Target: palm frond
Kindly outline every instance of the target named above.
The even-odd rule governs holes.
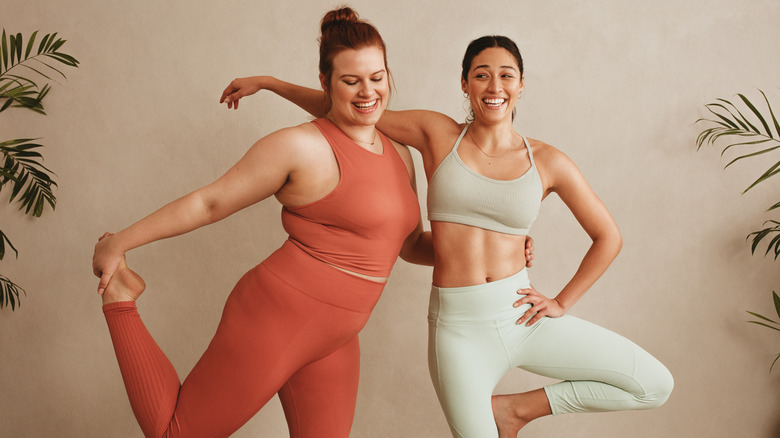
[[[767,227],[761,230],[752,232],[747,236],[746,241],[752,238],[751,251],[754,254],[759,244],[764,238],[768,238],[769,241],[765,255],[769,254],[770,252],[774,252],[775,258],[776,260],[780,254],[780,222],[772,220],[769,220],[764,223],[764,227],[768,224],[774,224],[773,226]]]
[[[10,306],[12,311],[20,306],[20,300],[19,298],[20,292],[26,295],[26,291],[6,277],[0,274],[0,309]]]
[[[779,327],[780,323],[762,315],[752,312],[748,311],[749,314],[759,319],[761,321],[752,320],[747,322],[768,328],[773,330],[780,331]],[[780,319],[780,296],[774,291],[772,292],[775,311]],[[780,358],[780,353],[775,358],[770,367],[770,372],[772,371],[774,366]]]
[[[42,103],[42,98],[48,90],[48,84],[41,88],[29,77],[21,73],[12,74],[11,70],[17,67],[29,74],[53,81],[52,75],[55,74],[65,78],[65,74],[54,65],[61,64],[72,67],[78,67],[79,61],[69,54],[60,51],[66,40],[57,37],[57,33],[45,35],[34,52],[35,41],[39,31],[34,31],[25,45],[22,33],[7,35],[4,28],[0,40],[0,112],[12,106],[16,107],[27,108],[39,113],[45,114]],[[18,85],[12,87],[7,84],[13,82]],[[32,93],[35,97],[31,97],[23,93]]]
[[[0,260],[2,260],[5,254],[5,248],[6,242],[12,251],[13,250],[17,258],[18,258],[18,252],[16,248],[15,248],[8,237],[0,229]]]
[[[10,203],[19,196],[20,210],[24,210],[25,214],[29,214],[40,218],[47,203],[53,210],[56,205],[56,198],[52,190],[58,185],[51,177],[52,172],[41,163],[42,155],[35,149],[43,148],[41,144],[29,143],[35,139],[18,139],[0,142],[0,157],[3,161],[2,172],[0,172],[0,192],[7,184],[11,184]]]
[[[720,139],[725,142],[721,152],[721,156],[733,151],[739,151],[737,157],[730,159],[724,169],[739,161],[748,158],[753,158],[774,152],[780,152],[780,126],[765,92],[759,90],[764,100],[769,114],[765,116],[753,102],[743,94],[737,94],[739,100],[735,103],[729,100],[719,98],[714,102],[704,106],[711,114],[710,118],[700,118],[696,123],[703,122],[714,125],[703,130],[699,135],[696,142],[698,150],[707,145],[715,145]],[[749,185],[743,192],[747,192],[755,186],[780,173],[780,158],[776,163],[772,164],[763,174]],[[743,111],[740,106],[747,109]]]

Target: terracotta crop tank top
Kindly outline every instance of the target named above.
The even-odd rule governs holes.
[[[470,125],[466,125],[452,149],[435,171],[429,183],[427,199],[429,220],[459,223],[498,232],[516,235],[527,235],[530,227],[538,213],[543,193],[543,186],[528,141],[524,138],[531,164],[530,169],[520,177],[512,180],[500,180],[492,179],[478,173],[466,165],[457,154],[457,149]]]
[[[299,207],[285,207],[282,211],[282,224],[289,236],[289,240],[311,256],[334,266],[365,275],[387,277],[400,252],[401,247],[406,237],[413,231],[419,220],[420,210],[418,202],[410,183],[409,174],[402,159],[387,137],[379,133],[383,147],[383,154],[376,154],[357,145],[330,121],[326,119],[317,119],[312,122],[317,126],[329,143],[335,155],[340,171],[340,179],[336,188],[320,200]]]

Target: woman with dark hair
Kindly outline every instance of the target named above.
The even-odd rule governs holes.
[[[145,437],[222,437],[230,435],[253,416],[276,393],[280,397],[292,437],[348,438],[355,410],[359,369],[358,335],[380,295],[399,252],[407,261],[432,264],[429,235],[422,233],[411,157],[407,148],[387,138],[375,128],[391,94],[383,40],[373,26],[359,19],[353,10],[344,8],[328,12],[321,22],[320,81],[327,94],[327,108],[321,119],[272,133],[256,142],[241,160],[216,181],[169,204],[116,234],[106,233],[95,246],[93,269],[100,281],[103,309],[130,402]],[[191,231],[222,219],[273,194],[283,205],[282,222],[290,238],[274,253],[242,277],[228,297],[215,338],[181,385],[174,368],[146,329],[134,304],[145,288],[144,281],[126,266],[124,254],[135,247]]]
[[[623,336],[566,314],[605,271],[622,247],[621,235],[611,216],[572,161],[558,149],[540,141],[526,138],[515,131],[512,124],[515,105],[524,88],[523,60],[515,43],[504,36],[486,36],[470,42],[462,63],[461,86],[472,107],[468,122],[461,124],[442,114],[430,111],[386,111],[376,126],[388,136],[420,151],[428,181],[428,207],[435,258],[429,313],[429,362],[432,381],[454,436],[464,438],[516,437],[519,430],[534,419],[551,414],[654,408],[666,402],[674,384],[670,373],[659,361]],[[563,200],[593,242],[570,282],[552,299],[533,289],[521,259],[528,233],[541,202],[552,192]],[[270,89],[317,116],[322,112],[323,93],[265,77],[237,79],[223,92],[222,101],[235,108],[240,98],[261,89]],[[563,381],[525,393],[492,396],[496,383],[513,366]]]

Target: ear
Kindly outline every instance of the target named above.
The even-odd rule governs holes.
[[[462,90],[464,93],[468,93],[468,84],[466,80],[461,77],[461,86]]]
[[[326,94],[329,93],[329,85],[326,80],[325,76],[321,73],[319,75],[320,84],[322,89]]]
[[[520,93],[522,93],[524,89],[525,84],[524,83],[524,76],[521,76],[520,81]]]

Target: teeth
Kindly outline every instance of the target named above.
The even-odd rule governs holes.
[[[505,101],[505,99],[484,99],[484,102],[489,105],[500,105],[504,103]]]
[[[370,102],[360,103],[354,103],[354,105],[360,109],[368,109],[376,105],[377,101],[378,100],[374,100]]]

